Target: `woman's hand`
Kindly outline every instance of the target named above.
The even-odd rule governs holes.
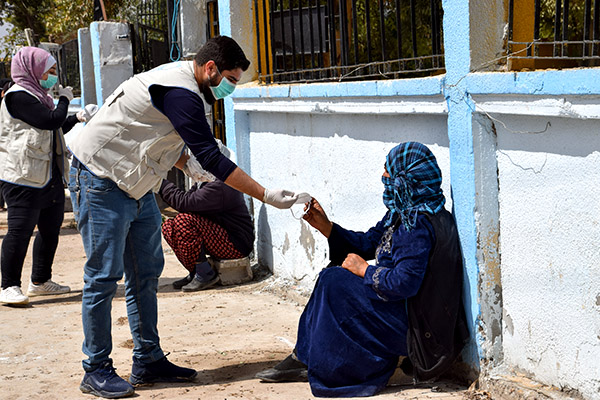
[[[307,213],[303,217],[310,225],[320,231],[325,237],[329,238],[332,228],[333,224],[328,218],[326,214],[322,208],[320,204],[316,199],[312,198],[309,202],[305,203],[304,211]]]
[[[365,273],[368,266],[368,263],[361,257],[354,253],[350,253],[343,262],[341,266],[359,277],[364,278]]]

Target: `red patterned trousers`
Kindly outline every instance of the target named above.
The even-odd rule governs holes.
[[[176,217],[169,219],[162,224],[162,232],[165,239],[174,252],[178,259],[189,272],[193,271],[197,262],[202,261],[200,258],[207,254],[219,259],[233,259],[242,258],[245,256],[236,249],[230,240],[228,235],[224,228],[210,220],[199,215],[184,213],[179,213]]]

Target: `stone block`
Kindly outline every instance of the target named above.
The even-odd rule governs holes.
[[[247,257],[236,259],[220,260],[209,256],[208,260],[209,262],[219,275],[221,283],[223,286],[238,284],[250,281],[253,277],[249,258]]]

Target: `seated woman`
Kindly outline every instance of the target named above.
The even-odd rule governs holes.
[[[441,189],[441,172],[431,151],[421,143],[409,142],[397,146],[388,154],[382,179],[384,185],[383,202],[389,210],[381,221],[366,232],[349,231],[330,221],[318,202],[313,198],[304,219],[329,239],[331,265],[340,265],[324,269],[320,274],[311,297],[300,319],[296,347],[291,355],[273,368],[256,374],[258,378],[270,382],[309,380],[313,395],[323,397],[352,397],[373,395],[384,388],[397,367],[399,356],[410,356],[416,379],[429,379],[444,371],[460,352],[468,335],[461,301],[462,283],[462,260],[455,223],[451,215],[444,207],[445,199]],[[365,260],[375,259],[372,266]]]
[[[246,257],[252,251],[254,239],[253,224],[242,194],[219,180],[196,184],[187,192],[178,188],[171,182],[164,179],[159,193],[163,200],[180,213],[175,217],[164,222],[162,228],[163,236],[174,252],[178,259],[189,272],[186,277],[173,283],[174,288],[188,292],[202,290],[212,286],[218,282],[218,275],[207,262],[206,254],[219,259],[234,259]]]

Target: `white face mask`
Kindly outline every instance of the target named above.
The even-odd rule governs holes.
[[[308,202],[308,205],[306,209],[302,211],[302,213],[298,216],[294,213],[293,209],[293,205],[290,209],[290,213],[291,211],[293,217],[298,220],[302,219],[308,212],[310,210],[311,204],[310,202],[312,198],[308,193],[300,193],[294,204],[295,205],[303,205]]]

